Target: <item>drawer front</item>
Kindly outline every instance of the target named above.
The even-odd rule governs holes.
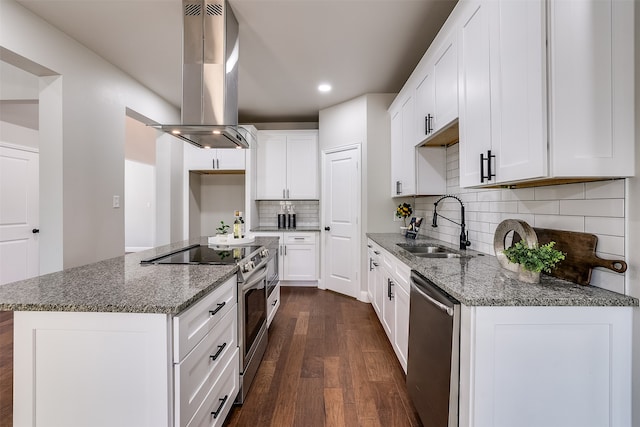
[[[234,276],[222,285],[203,298],[193,306],[182,313],[174,317],[173,321],[174,331],[174,363],[181,362],[184,358],[225,315],[237,303],[237,278]]]
[[[239,390],[239,352],[237,348],[224,368],[222,374],[210,390],[204,401],[187,427],[215,427],[222,426],[234,402],[236,396]]]
[[[267,321],[269,327],[280,305],[280,283],[278,283],[273,291],[269,297],[267,301]]]
[[[176,414],[180,421],[180,425],[187,425],[207,395],[222,373],[223,368],[238,346],[237,339],[237,305],[230,309],[217,324],[182,362],[175,365],[176,401]]]
[[[284,240],[285,244],[307,244],[311,243],[312,244],[316,242],[316,233],[300,233],[297,232],[293,233],[284,233]]]

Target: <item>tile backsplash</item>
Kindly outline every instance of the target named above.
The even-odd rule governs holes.
[[[287,202],[294,206],[296,217],[296,222],[297,226],[319,226],[319,201],[315,200],[311,201],[307,200],[292,200]],[[280,211],[280,201],[257,201],[258,212],[259,216],[259,226],[264,227],[272,227],[277,226],[277,215]]]
[[[463,189],[459,188],[458,143],[447,148],[447,194],[454,194],[462,200],[465,206],[465,217],[472,249],[494,255],[493,238],[496,227],[502,220],[510,218],[523,220],[535,227],[592,233],[598,236],[597,253],[599,257],[611,259],[625,259],[625,231],[624,226],[625,204],[625,180],[621,179],[586,183],[579,183],[520,189]],[[440,196],[415,198],[415,215],[422,215],[425,219],[420,232],[424,235],[457,244],[460,232],[460,226],[439,218],[437,229],[430,226],[433,213],[433,204]],[[624,294],[625,275],[601,268],[595,268],[592,273],[591,284]],[[453,199],[445,199],[438,203],[438,213],[460,223],[460,204]]]

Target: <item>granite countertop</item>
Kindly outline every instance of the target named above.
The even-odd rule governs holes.
[[[203,237],[174,243],[145,251],[126,255],[29,279],[0,286],[0,311],[63,311],[86,312],[120,312],[176,314],[184,310],[237,273],[237,265],[140,265],[141,260],[154,257],[193,244],[207,244],[207,238]],[[277,250],[278,238],[258,237],[255,243]]]
[[[486,255],[470,249],[461,251],[454,246],[445,242],[419,236],[416,240],[408,239],[397,233],[367,233],[369,238],[410,267],[418,272],[465,305],[472,306],[638,306],[638,299],[596,287],[580,285],[542,274],[540,284],[532,284],[519,281],[516,275],[502,268],[494,256]],[[459,258],[441,259],[420,258],[396,245],[399,243],[413,245],[439,245],[467,255]]]
[[[279,228],[276,226],[263,226],[252,228],[249,232],[320,232],[320,225],[317,226],[299,226],[295,228]]]

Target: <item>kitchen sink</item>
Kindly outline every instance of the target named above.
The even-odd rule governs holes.
[[[413,254],[414,256],[424,258],[458,258],[462,257],[462,255],[447,248],[441,246],[429,245],[419,246],[421,245],[414,245],[398,244],[399,247]]]

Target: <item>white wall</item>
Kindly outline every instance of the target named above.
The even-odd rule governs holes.
[[[2,0],[0,18],[0,47],[53,71],[54,76],[42,84],[55,91],[59,99],[58,110],[45,110],[46,120],[60,121],[61,140],[52,144],[53,151],[46,156],[41,149],[41,171],[48,171],[44,178],[54,183],[48,190],[53,212],[57,212],[56,200],[61,201],[60,223],[50,225],[61,232],[58,251],[63,254],[63,266],[67,268],[121,255],[124,250],[124,215],[122,209],[112,209],[111,204],[113,195],[124,195],[124,170],[125,110],[129,108],[159,123],[175,122],[179,120],[178,110],[113,66],[12,0]],[[173,141],[168,144],[177,153],[169,158],[168,173],[173,194],[182,193],[182,173],[179,186],[175,186],[173,162],[182,161],[181,145],[174,145]],[[176,212],[171,217],[170,227],[181,229],[182,201],[181,197],[168,201],[170,210]],[[44,138],[45,131],[41,125],[40,130]]]

